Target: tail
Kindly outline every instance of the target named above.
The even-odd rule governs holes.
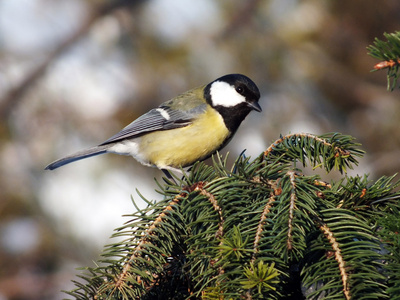
[[[83,159],[94,156],[106,153],[108,148],[109,148],[109,145],[105,145],[101,146],[98,146],[83,150],[76,153],[60,159],[55,161],[47,166],[44,170],[53,170],[67,164]]]

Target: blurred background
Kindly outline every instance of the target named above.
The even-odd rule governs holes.
[[[209,82],[222,75],[235,72],[245,74],[254,80],[261,90],[262,114],[253,113],[246,119],[235,138],[223,153],[230,152],[231,163],[244,148],[248,156],[256,156],[282,134],[305,132],[319,134],[336,131],[355,136],[368,153],[351,175],[369,173],[372,179],[398,172],[400,168],[399,151],[400,141],[399,118],[400,112],[399,89],[391,93],[386,90],[386,71],[371,73],[375,60],[367,55],[366,47],[377,37],[384,40],[383,32],[393,32],[400,29],[400,1],[357,0],[349,1],[315,0],[223,1],[145,0],[1,0],[0,8],[0,299],[61,299],[67,296],[59,291],[72,289],[77,267],[92,266],[115,228],[128,220],[121,215],[133,213],[132,196],[139,205],[144,205],[137,190],[148,200],[160,199],[154,178],[161,179],[161,171],[141,166],[131,158],[114,155],[105,155],[72,164],[52,172],[43,170],[46,165],[54,160],[77,150],[101,143],[146,111],[186,90]]]

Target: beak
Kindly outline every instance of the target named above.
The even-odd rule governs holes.
[[[255,102],[256,101],[252,102],[247,102],[247,105],[252,109],[258,111],[256,112],[261,112],[262,110],[259,104],[257,103],[259,102]]]

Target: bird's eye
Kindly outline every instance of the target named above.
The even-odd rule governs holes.
[[[244,92],[244,88],[240,86],[238,86],[237,88],[236,86],[236,90],[239,94],[243,94]]]

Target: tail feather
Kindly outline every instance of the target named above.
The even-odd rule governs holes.
[[[108,148],[109,148],[109,145],[104,145],[102,146],[98,146],[83,150],[55,161],[48,165],[45,169],[46,170],[53,170],[67,164],[83,159],[94,156],[106,153]]]

